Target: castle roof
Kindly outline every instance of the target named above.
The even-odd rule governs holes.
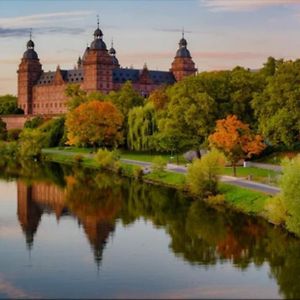
[[[83,81],[83,69],[81,68],[77,69],[69,70],[62,70],[60,71],[65,82],[70,83],[79,83]],[[53,83],[56,72],[43,72],[37,83],[38,84],[42,85],[43,84],[51,84]]]
[[[121,68],[117,68],[113,70],[113,82],[116,83],[123,83],[127,81],[138,82],[140,76],[141,70],[135,69]],[[161,71],[149,71],[148,73],[150,78],[153,82],[155,84],[171,84],[175,83],[175,79],[172,73],[173,72]]]

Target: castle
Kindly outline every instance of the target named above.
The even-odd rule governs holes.
[[[187,47],[187,42],[183,35],[179,43],[179,48],[173,61],[170,71],[156,71],[148,70],[146,64],[142,70],[129,68],[121,68],[116,56],[116,52],[113,46],[108,50],[103,38],[103,34],[100,28],[99,23],[94,33],[94,39],[90,45],[85,50],[83,56],[78,59],[77,66],[70,70],[63,70],[58,66],[55,72],[44,72],[37,53],[35,50],[35,45],[31,38],[27,43],[27,49],[24,54],[18,69],[18,104],[19,108],[23,109],[25,115],[53,115],[67,113],[65,90],[68,84],[79,84],[82,89],[88,92],[100,91],[104,93],[108,93],[113,90],[118,90],[127,81],[131,81],[134,88],[142,95],[146,97],[155,89],[163,85],[169,85],[178,81],[187,76],[195,74],[197,70]]]

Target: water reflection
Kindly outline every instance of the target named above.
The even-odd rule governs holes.
[[[17,167],[18,171],[11,166],[2,173],[7,178],[18,177],[17,189],[18,193],[17,215],[29,250],[33,247],[36,234],[43,214],[54,214],[58,221],[63,218],[70,217],[76,219],[79,225],[83,230],[91,247],[96,264],[100,266],[108,239],[114,233],[117,222],[121,222],[125,226],[133,223],[140,218],[151,221],[156,226],[165,230],[170,237],[170,243],[169,247],[176,256],[192,265],[198,265],[207,267],[230,261],[235,268],[245,271],[253,264],[258,268],[267,263],[270,267],[270,276],[276,279],[281,294],[288,298],[300,298],[300,242],[280,229],[274,227],[259,219],[249,217],[223,209],[217,209],[206,206],[202,201],[193,201],[180,192],[160,187],[151,186],[138,182],[120,178],[112,174],[98,173],[78,168],[73,169],[52,164],[43,166],[35,164],[33,167],[28,165]]]

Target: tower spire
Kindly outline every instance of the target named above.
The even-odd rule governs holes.
[[[184,27],[182,27],[182,38],[184,38],[185,30],[184,32]]]
[[[99,30],[99,14],[97,14],[97,27]]]
[[[32,28],[30,28],[30,30],[29,35],[31,41],[32,39]]]

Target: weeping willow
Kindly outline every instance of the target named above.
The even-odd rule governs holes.
[[[153,104],[149,103],[143,107],[136,107],[132,109],[129,113],[128,118],[128,134],[127,141],[129,149],[137,151],[144,151],[151,150],[152,142],[152,137],[154,133],[157,129],[156,120],[155,110]]]

